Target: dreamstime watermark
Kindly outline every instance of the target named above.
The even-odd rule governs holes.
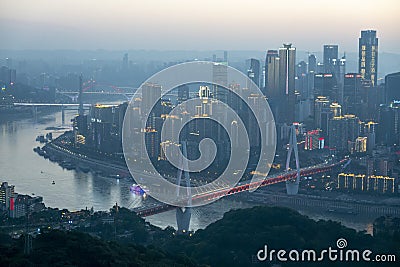
[[[396,262],[396,255],[392,254],[375,254],[370,250],[346,249],[347,245],[347,240],[343,238],[339,238],[336,243],[336,247],[329,247],[320,251],[312,249],[295,250],[297,249],[288,250],[280,249],[281,250],[269,249],[267,245],[264,245],[264,248],[259,250],[256,255],[258,261],[267,261],[272,262],[276,261],[283,262],[314,262],[329,261],[352,262],[358,262],[362,261],[367,262]]]
[[[238,183],[249,163],[251,149],[256,141],[259,146],[258,160],[255,165],[251,191],[255,190],[267,176],[275,154],[276,141],[275,122],[270,108],[263,94],[256,84],[240,71],[221,63],[195,61],[172,66],[161,71],[151,77],[138,88],[128,106],[124,119],[122,135],[123,149],[126,162],[133,177],[138,184],[146,188],[149,195],[161,202],[175,206],[186,207],[199,206],[207,204],[218,199],[218,197],[209,197],[203,192],[216,192],[231,189]],[[230,155],[227,165],[220,176],[207,184],[181,185],[180,180],[176,181],[172,178],[166,180],[166,174],[156,169],[154,162],[161,158],[168,161],[173,167],[188,172],[200,172],[207,169],[216,158],[218,145],[212,138],[204,138],[198,143],[199,157],[195,159],[185,156],[183,152],[183,144],[187,142],[181,138],[183,130],[191,121],[210,120],[216,123],[228,134]],[[172,91],[191,84],[196,84],[199,88],[199,93],[197,97],[182,97],[178,91],[178,104],[170,109],[167,115],[163,113],[161,102],[170,96]],[[247,113],[239,115],[238,106],[245,107]]]

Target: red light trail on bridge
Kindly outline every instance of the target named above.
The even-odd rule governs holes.
[[[208,200],[221,198],[221,197],[235,194],[251,190],[258,187],[262,187],[284,182],[291,180],[296,179],[296,170],[291,172],[285,173],[274,176],[261,181],[251,183],[247,183],[242,185],[238,185],[232,188],[225,189],[221,188],[220,191],[205,193],[198,195],[193,195],[193,201],[197,200],[208,199]],[[162,203],[161,203],[159,204],[153,205],[150,207],[145,207],[133,209],[138,216],[145,217],[175,209],[177,207]],[[304,168],[300,170],[300,176],[307,176],[316,174],[326,172],[339,165],[345,163],[349,159],[344,159],[338,162],[330,164],[322,164],[311,167]]]

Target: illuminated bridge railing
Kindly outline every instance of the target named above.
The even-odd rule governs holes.
[[[232,188],[222,189],[218,191],[214,191],[209,193],[204,193],[197,195],[193,195],[193,200],[211,200],[220,198],[224,196],[231,195],[254,189],[258,187],[262,187],[271,185],[292,180],[296,178],[296,171],[291,171],[291,172],[279,174],[258,182],[248,183],[242,185],[238,185]],[[154,204],[149,207],[142,207],[133,209],[136,214],[142,217],[146,217],[167,211],[175,209],[177,207],[162,203]],[[321,164],[310,167],[304,168],[300,170],[300,176],[307,176],[325,172],[330,170],[335,167],[342,164],[348,160],[345,159],[338,162],[330,164]]]

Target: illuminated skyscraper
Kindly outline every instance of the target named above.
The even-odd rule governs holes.
[[[377,86],[377,78],[378,56],[378,39],[376,36],[376,30],[366,30],[361,32],[361,38],[359,38],[359,72],[361,75],[362,79],[367,80],[371,80],[373,86]]]
[[[334,117],[329,120],[328,132],[329,134],[329,145],[331,148],[335,148],[340,151],[347,151],[345,150],[351,151],[354,147],[355,141],[359,134],[359,118],[354,115],[348,114],[340,117]]]
[[[313,93],[315,97],[319,96],[323,96],[327,97],[331,100],[333,101],[337,101],[337,88],[335,85],[335,81],[332,73],[319,73],[314,75],[314,89]]]
[[[279,66],[279,93],[282,97],[283,102],[281,102],[282,107],[285,107],[281,109],[282,113],[282,121],[290,123],[294,122],[295,100],[295,66],[296,48],[292,47],[292,44],[284,44],[282,48],[279,48],[279,59],[280,57]],[[277,119],[280,120],[280,118]]]
[[[279,85],[280,89],[279,90],[280,94],[287,95],[294,94],[295,72],[295,63],[296,49],[290,44],[284,44],[282,48],[279,48],[279,55],[280,59],[279,70]]]
[[[10,199],[14,194],[14,185],[10,186],[7,182],[3,182],[0,187],[0,205],[3,207],[0,207],[0,208],[9,209],[10,205]]]
[[[320,134],[321,136],[328,137],[328,126],[329,119],[333,117],[333,113],[330,107],[330,101],[324,96],[317,96],[317,97],[314,103],[314,123],[316,128],[322,131]]]
[[[324,45],[323,48],[323,58],[324,72],[327,73],[335,73],[334,67],[335,63],[338,58],[338,45]]]

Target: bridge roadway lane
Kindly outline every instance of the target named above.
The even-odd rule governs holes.
[[[196,204],[196,201],[218,199],[222,197],[227,195],[231,195],[257,188],[291,180],[296,179],[296,170],[285,173],[281,173],[270,177],[264,180],[255,182],[246,181],[239,183],[236,187],[230,188],[227,186],[221,185],[221,187],[216,187],[211,191],[203,192],[199,194],[193,195],[192,203]],[[133,209],[139,216],[144,217],[149,216],[170,210],[174,209],[176,207],[163,203],[157,203],[150,206],[144,206],[137,208]],[[334,163],[325,163],[307,167],[300,169],[300,176],[306,176],[315,174],[325,172],[333,168],[346,162],[349,159],[344,159]],[[182,204],[188,201],[186,200],[182,200]]]

